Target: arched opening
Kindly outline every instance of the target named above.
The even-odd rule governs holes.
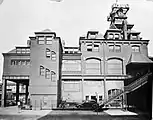
[[[121,107],[123,100],[123,96],[124,95],[120,96],[119,97],[115,99],[111,102],[110,103],[109,105],[115,107]],[[110,99],[117,95],[118,94],[124,91],[120,89],[111,89],[109,90],[108,91],[108,99]]]
[[[108,74],[111,75],[122,75],[123,73],[123,61],[120,59],[114,58],[112,58],[108,60]]]
[[[99,59],[93,58],[89,58],[91,59],[87,59],[86,62],[86,74],[101,74],[101,61]]]

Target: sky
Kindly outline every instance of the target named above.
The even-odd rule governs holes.
[[[104,35],[106,30],[108,29],[110,23],[107,21],[107,17],[111,11],[111,5],[117,1],[115,0],[62,0],[61,2],[57,2],[49,0],[4,0],[0,7],[0,54],[0,80],[2,76],[3,64],[3,58],[2,53],[5,53],[15,48],[15,46],[27,46],[27,40],[29,40],[29,36],[34,36],[34,32],[42,31],[46,29],[50,29],[51,31],[56,32],[57,36],[62,37],[60,38],[66,42],[66,46],[79,46],[79,37],[85,34],[90,30],[94,30],[98,31]],[[142,33],[140,35],[143,39],[150,40],[148,47],[149,56],[153,56],[153,1],[141,0],[118,0],[118,3],[125,4],[123,3],[131,5],[127,15],[128,17],[128,23],[136,25],[132,29]]]

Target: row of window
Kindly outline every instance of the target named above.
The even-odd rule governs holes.
[[[46,48],[46,58],[51,58],[51,60],[56,60],[56,54],[53,50],[52,52],[49,48]]]
[[[111,33],[108,35],[108,39],[119,39],[120,35],[119,37],[119,33]]]
[[[110,45],[109,48],[109,52],[121,52],[121,46],[117,45]]]
[[[86,101],[91,100],[97,100],[99,97],[99,101],[102,101],[103,99],[102,95],[100,95],[96,97],[97,96],[92,96],[86,95],[85,98],[85,100],[88,100]],[[98,98],[97,99],[97,97],[98,97]]]
[[[81,61],[79,60],[63,60],[62,63],[63,63],[62,70],[63,71],[81,71]]]
[[[54,71],[48,70],[50,69],[43,67],[45,66],[40,66],[40,76],[45,76],[46,79],[51,79],[52,81],[56,81],[56,73]]]
[[[92,51],[99,52],[99,45],[93,44],[95,45],[90,44],[88,45],[87,46],[87,51],[92,52]],[[121,52],[121,46],[119,45],[109,45],[109,52]],[[136,46],[132,46],[132,52],[140,52],[140,46],[134,45]]]
[[[99,45],[93,44],[95,45],[90,44],[88,45],[87,46],[87,51],[93,51],[98,52],[99,50]]]
[[[108,60],[107,64],[108,74],[114,74],[117,75],[115,74],[119,75],[123,74],[123,64],[121,60],[117,59],[112,59]],[[101,61],[97,59],[90,59],[86,60],[86,73],[89,74],[101,74],[102,72]]]
[[[100,59],[93,58],[89,58],[91,59],[87,59],[85,63],[85,73],[88,74],[103,74],[103,70],[102,72],[103,69],[102,67],[103,65],[103,61],[98,60]],[[113,58],[111,60],[110,58],[107,62],[107,73],[109,74],[122,75],[123,73],[123,61],[121,59]],[[63,62],[62,71],[81,71],[81,61],[77,60],[64,60]]]
[[[52,43],[52,41],[54,37],[52,36],[39,36],[37,40],[38,40],[38,44],[43,45],[44,44],[51,45]]]
[[[16,53],[19,53],[26,54],[30,53],[30,48],[16,48]]]
[[[11,60],[11,65],[30,65],[30,60]]]

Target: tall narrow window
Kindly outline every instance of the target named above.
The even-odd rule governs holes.
[[[46,68],[45,74],[45,78],[48,79],[50,79],[50,70]]]
[[[52,81],[56,81],[56,73],[53,71],[51,71],[51,79]]]
[[[109,52],[114,52],[114,45],[109,45]]]
[[[50,36],[46,37],[46,44],[51,45],[52,44],[53,36]]]
[[[45,41],[44,36],[40,37],[38,37],[38,44],[42,45],[43,43],[44,45]]]
[[[40,76],[44,76],[45,72],[45,68],[42,66],[40,66]]]
[[[92,51],[92,44],[88,44],[90,45],[87,45],[87,51]]]
[[[51,53],[50,49],[46,48],[46,58],[50,58],[51,57]]]
[[[56,54],[53,50],[51,53],[51,58],[52,60],[56,60]]]
[[[121,52],[121,47],[118,45],[116,45],[115,48],[115,52]]]

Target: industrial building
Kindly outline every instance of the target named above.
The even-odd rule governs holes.
[[[3,53],[4,58],[3,73],[3,86],[2,105],[6,105],[6,89],[7,81],[12,81],[16,83],[16,103],[19,99],[19,84],[26,85],[25,100],[26,102],[29,97],[33,107],[41,109],[50,109],[58,107],[61,101],[74,102],[80,102],[93,99],[97,101],[100,105],[104,104],[110,107],[123,107],[126,105],[139,107],[141,102],[145,105],[139,108],[143,110],[144,108],[148,110],[146,107],[150,102],[147,103],[147,97],[144,98],[147,94],[140,89],[147,92],[150,87],[147,87],[152,80],[151,66],[153,62],[148,56],[148,48],[149,40],[145,40],[140,37],[140,32],[132,30],[134,24],[128,23],[126,15],[129,9],[129,4],[118,4],[116,3],[112,5],[112,10],[107,19],[111,24],[103,36],[99,31],[88,31],[86,35],[79,38],[79,43],[78,47],[66,47],[60,38],[56,36],[56,33],[48,29],[39,32],[35,32],[35,36],[30,36],[26,47],[17,47],[7,53]],[[138,98],[142,98],[139,102],[133,102],[134,95]],[[142,94],[138,93],[141,91]]]

